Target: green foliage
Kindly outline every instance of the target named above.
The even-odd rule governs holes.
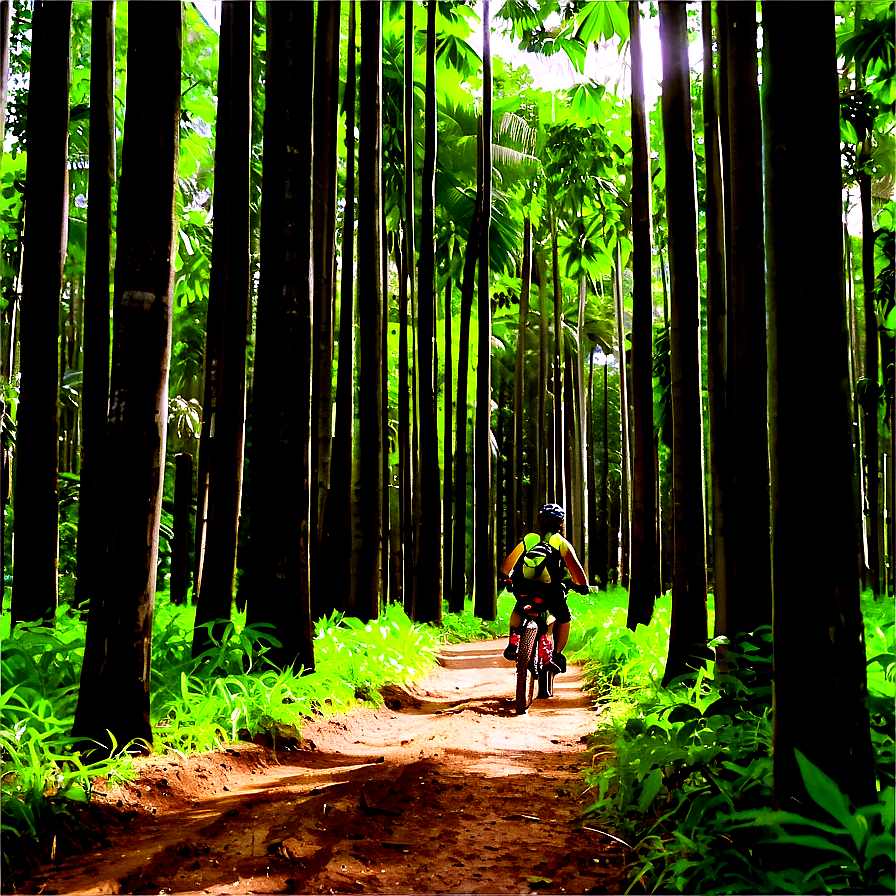
[[[659,600],[652,625],[628,631],[622,593],[596,603],[573,630],[574,659],[588,661],[587,678],[602,702],[607,725],[597,733],[592,749],[595,759],[611,756],[607,764],[594,763],[585,776],[593,799],[588,812],[633,845],[632,884],[663,892],[698,893],[813,892],[863,892],[892,889],[893,819],[893,745],[894,659],[892,606],[874,602],[869,591],[864,597],[871,716],[880,785],[880,801],[872,806],[853,809],[831,780],[800,756],[802,778],[814,806],[807,806],[805,817],[771,811],[771,637],[767,627],[730,643],[716,642],[725,662],[712,663],[689,684],[678,682],[665,690],[660,684],[668,644],[669,598]],[[798,858],[779,847],[802,847]]]

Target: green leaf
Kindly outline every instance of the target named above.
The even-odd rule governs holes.
[[[808,793],[815,803],[825,810],[845,827],[849,829],[853,826],[855,817],[848,799],[842,792],[835,782],[810,761],[806,757],[801,751],[795,750],[795,755],[800,768],[802,779]]]
[[[551,878],[535,875],[534,875],[527,878],[527,882],[534,885],[547,884],[551,884],[554,880]]]
[[[663,779],[663,772],[662,768],[654,768],[645,780],[643,784],[642,791],[639,800],[639,809],[642,813],[650,806],[656,797],[662,785]]]
[[[842,143],[857,144],[861,142],[854,126],[850,121],[840,118],[840,135]]]

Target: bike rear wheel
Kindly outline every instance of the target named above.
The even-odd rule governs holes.
[[[515,708],[518,715],[526,713],[534,698],[535,691],[536,677],[532,670],[537,643],[537,626],[531,622],[523,628],[518,649],[516,663],[516,681]]]

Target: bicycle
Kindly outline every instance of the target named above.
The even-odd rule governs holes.
[[[554,618],[547,609],[541,606],[541,599],[533,596],[531,604],[527,604],[522,607],[523,620],[518,630],[520,636],[516,661],[516,675],[515,708],[517,714],[525,714],[535,698],[537,683],[539,700],[553,697],[553,682],[555,673],[550,666],[553,649],[552,633]]]

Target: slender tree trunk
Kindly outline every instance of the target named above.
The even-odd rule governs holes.
[[[589,373],[586,399],[587,403],[586,420],[586,439],[587,501],[588,537],[586,544],[588,563],[587,567],[589,582],[593,582],[600,557],[599,542],[599,530],[597,510],[597,492],[596,459],[594,447],[596,439],[594,413],[594,345],[590,345],[589,356]],[[594,539],[598,541],[598,545],[594,545]]]
[[[515,363],[513,412],[514,416],[513,461],[511,476],[509,535],[508,540],[510,545],[516,545],[523,533],[524,522],[527,518],[522,508],[524,456],[524,385],[525,377],[524,364],[528,327],[529,306],[531,290],[532,239],[530,219],[527,215],[524,219],[522,267],[519,319]]]
[[[556,217],[551,209],[550,216],[554,313],[553,409],[553,426],[554,464],[549,466],[548,475],[552,477],[551,501],[564,501],[566,474],[564,463],[564,430],[562,390],[563,338],[563,313],[562,304],[563,300],[560,279]]]
[[[598,585],[601,590],[607,591],[609,566],[610,560],[609,551],[609,401],[607,355],[604,355],[603,372],[603,460],[601,472],[600,507],[599,523],[597,528],[598,540],[597,560],[598,566],[597,573]]]
[[[408,337],[408,297],[407,284],[410,273],[407,266],[407,255],[396,248],[396,265],[400,272],[399,287],[398,400],[398,429],[397,433],[398,449],[399,487],[398,525],[400,530],[398,549],[400,553],[396,569],[397,577],[396,584],[399,588],[407,615],[413,620],[415,589],[412,581],[416,573],[412,558],[415,535],[414,529],[413,496],[414,485],[411,432],[412,428],[410,368]]]
[[[451,305],[452,281],[449,275],[445,285],[445,331],[443,449],[444,480],[443,485],[443,557],[444,593],[450,597],[453,593],[452,585],[453,565],[452,551],[453,547],[453,514],[455,482],[453,461],[455,448],[452,437],[452,420],[455,398],[453,387],[452,311]],[[453,605],[449,609],[453,612],[457,612]]]
[[[616,306],[620,409],[620,455],[621,497],[620,501],[621,531],[621,583],[623,588],[629,588],[630,554],[630,462],[628,370],[625,332],[621,248],[617,240],[614,279]]]
[[[491,367],[491,334],[490,248],[489,235],[491,219],[492,175],[492,78],[490,40],[490,0],[483,0],[482,26],[483,32],[483,106],[481,128],[482,210],[478,273],[478,345],[476,414],[474,459],[476,532],[475,545],[476,558],[475,611],[478,618],[494,621],[497,612],[496,591],[495,501],[492,492]]]
[[[535,480],[535,486],[533,507],[538,507],[547,501],[553,500],[553,476],[547,463],[548,446],[553,444],[553,429],[548,425],[546,404],[548,385],[548,328],[546,266],[542,252],[538,248],[535,257],[539,281],[539,355],[538,398],[537,455],[536,462],[537,476]]]
[[[320,555],[328,558],[320,563],[345,562],[344,547],[352,544],[353,519],[353,481],[354,368],[355,360],[354,337],[355,306],[354,293],[355,188],[355,156],[356,40],[355,1],[349,0],[347,71],[344,99],[346,118],[346,137],[345,203],[343,221],[338,355],[336,413],[331,472],[331,483],[326,522],[327,535]],[[344,598],[336,608],[345,609]]]
[[[704,2],[702,6],[704,65],[703,109],[707,196],[706,205],[707,321],[707,364],[710,430],[710,454],[712,505],[712,534],[715,616],[714,635],[719,636],[728,632],[728,571],[724,503],[727,448],[726,425],[726,367],[727,311],[724,213],[718,104],[712,54],[712,3]]]
[[[662,110],[665,144],[667,208],[671,283],[671,353],[673,433],[673,470],[675,553],[669,654],[663,685],[703,663],[707,633],[706,579],[704,538],[702,416],[700,376],[700,304],[696,246],[697,224],[696,195],[691,129],[686,3],[661,1],[659,9],[663,70]]]
[[[386,448],[382,419],[385,397],[381,386],[383,375],[382,338],[384,311],[382,284],[383,251],[381,222],[382,132],[381,122],[382,84],[382,5],[378,0],[361,5],[361,57],[358,262],[360,333],[360,380],[364,385],[365,396],[360,408],[360,465],[358,471],[358,499],[364,538],[358,571],[357,600],[353,611],[361,618],[368,620],[378,616],[381,588],[382,541],[384,527],[383,510],[383,459]]]
[[[77,577],[74,605],[82,606],[96,594],[99,600],[105,549],[103,539],[95,537],[102,511],[102,473],[104,466],[106,425],[109,403],[110,313],[110,252],[112,187],[115,180],[115,135],[113,79],[115,58],[114,45],[115,2],[97,2],[92,5],[91,52],[90,168],[88,178],[87,242],[85,272],[86,279],[83,316],[84,338],[83,380],[80,406],[82,430],[77,556]]]
[[[437,292],[435,252],[435,172],[437,155],[436,37],[438,4],[430,1],[427,5],[427,52],[426,57],[424,159],[422,181],[419,260],[417,269],[418,283],[419,421],[420,459],[419,463],[421,510],[417,576],[418,586],[415,619],[422,622],[437,622],[441,621],[443,588],[442,575],[448,573],[442,557],[442,522],[438,452],[437,366],[435,357],[436,299]],[[409,56],[413,53],[413,29],[406,33],[406,41],[410,41]],[[426,583],[424,591],[418,590],[421,579]],[[407,4],[408,13],[414,4]]]
[[[877,314],[875,309],[874,242],[873,212],[871,202],[871,175],[861,172],[858,177],[863,230],[862,253],[862,273],[865,326],[864,341],[865,375],[872,385],[862,402],[863,414],[865,490],[865,516],[867,583],[875,595],[881,594],[880,559],[881,522],[880,505],[880,444],[878,395],[880,356]],[[868,148],[863,147],[862,156],[867,158]]]
[[[17,418],[15,489],[19,498],[16,502],[15,537],[17,545],[13,575],[12,626],[22,621],[52,620],[57,606],[58,520],[57,490],[58,420],[58,322],[68,223],[68,177],[67,168],[70,31],[72,4],[67,2],[36,2],[32,22],[32,49],[27,126],[28,150],[26,189],[29,201],[28,249],[24,254],[23,288],[20,331],[20,387]]]
[[[313,520],[311,532],[312,576],[312,618],[316,619],[332,611],[331,576],[325,564],[316,561],[322,559],[321,544],[326,532],[325,518],[331,479],[332,428],[333,418],[332,374],[334,351],[334,332],[337,160],[340,16],[342,2],[332,1],[318,5],[314,60],[314,81],[313,120],[314,145],[312,210],[313,220],[313,266],[314,272],[313,301],[314,335],[312,367],[312,412],[314,428],[311,447]]]
[[[852,457],[849,410],[845,300],[841,288],[842,240],[839,228],[841,192],[838,126],[838,93],[832,5],[782,2],[763,5],[763,120],[765,124],[766,214],[769,313],[770,453],[772,469],[774,636],[774,803],[787,810],[806,798],[794,754],[797,749],[838,783],[856,806],[877,800],[869,728],[863,626],[854,556],[855,532],[850,513]],[[813,389],[804,389],[805,355],[818,345],[826,345],[826,362],[813,369]],[[787,87],[798,78],[815,85],[797,106],[790,102]],[[801,222],[814,221],[813,241],[808,244],[802,239]],[[811,331],[806,328],[804,310],[810,305],[815,311]],[[794,53],[792,38],[797,28],[802,37],[800,53]],[[810,452],[805,451],[806,434],[819,431]],[[799,185],[813,183],[808,193]]]
[[[90,604],[74,735],[106,755],[138,738],[151,745],[154,736],[150,718],[150,662],[167,426],[167,405],[176,243],[175,196],[180,115],[182,15],[180,4],[134,4],[129,11],[128,79],[123,162],[118,207],[118,241],[115,274],[111,394],[107,432],[105,532],[107,547],[101,600]]]
[[[308,125],[312,118],[313,36],[313,9],[308,3],[267,3],[267,89],[264,128],[265,161],[263,187],[265,195],[262,224],[263,269],[259,287],[254,391],[253,496],[260,511],[253,519],[256,589],[248,602],[247,621],[272,624],[281,645],[268,654],[276,666],[310,671],[315,667],[310,600],[311,437],[312,283],[311,193],[312,189],[312,132]]]
[[[628,4],[631,27],[632,109],[633,318],[632,322],[631,357],[633,405],[631,559],[629,603],[627,624],[633,631],[639,623],[648,625],[653,615],[658,555],[655,520],[656,511],[653,451],[653,386],[652,381],[653,335],[652,265],[649,136],[644,90],[639,3],[634,0]]]
[[[210,633],[220,638],[231,615],[235,575],[244,452],[246,392],[246,335],[250,313],[250,258],[249,254],[252,7],[234,0],[224,0],[221,13],[215,164],[215,225],[213,235],[205,362],[206,379],[203,428],[208,476],[206,540],[193,643],[194,657],[211,647]],[[216,621],[212,631],[201,626]]]
[[[177,453],[175,457],[175,483],[173,525],[173,541],[171,551],[171,564],[169,598],[172,604],[186,605],[190,578],[189,547],[190,511],[192,500],[192,456],[187,453]]]
[[[731,240],[728,250],[731,272],[727,337],[728,361],[726,386],[730,468],[726,472],[725,524],[727,533],[726,556],[730,571],[727,590],[727,635],[732,636],[771,623],[771,574],[767,430],[766,333],[764,227],[763,219],[761,131],[756,50],[756,11],[754,3],[734,3],[727,6],[726,28],[729,128],[730,132]]]

